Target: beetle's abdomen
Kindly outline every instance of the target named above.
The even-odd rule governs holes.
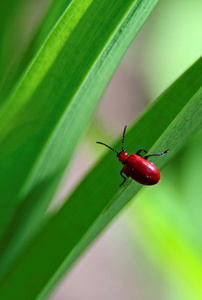
[[[142,157],[138,155],[134,154],[131,154],[128,159],[128,163],[123,166],[122,170],[125,174],[141,184],[146,185],[153,185],[157,184],[160,179],[160,173],[157,167],[153,164]]]

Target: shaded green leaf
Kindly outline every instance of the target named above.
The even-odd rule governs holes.
[[[11,5],[8,1],[4,1],[7,6],[7,15],[4,10],[2,20],[6,20],[3,33],[2,33],[1,37],[5,36],[8,38],[3,40],[1,47],[2,52],[1,59],[4,65],[5,71],[1,70],[1,75],[2,77],[0,85],[0,102],[5,101],[7,96],[12,90],[14,86],[33,58],[39,50],[41,46],[45,41],[51,31],[72,0],[64,0],[52,1],[45,1],[48,3],[43,3],[40,1],[29,1],[21,0],[19,1],[15,1],[11,6],[15,8],[12,15],[10,9]],[[22,32],[21,28],[29,17],[29,12],[32,11],[34,15],[37,11],[37,20],[29,29],[28,27],[29,33],[26,40],[24,36],[25,42],[21,41]],[[6,25],[12,17],[12,23],[16,31],[9,34],[10,26],[6,26]],[[16,54],[16,44],[21,46]],[[20,23],[19,29],[16,29],[16,23]],[[15,21],[18,15],[19,20]],[[8,47],[10,52],[8,56]],[[9,65],[9,61],[13,62]]]

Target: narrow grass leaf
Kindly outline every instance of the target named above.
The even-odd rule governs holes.
[[[16,54],[16,47],[8,47],[8,41],[3,43],[1,48],[2,52],[2,60],[7,70],[5,70],[6,73],[0,84],[0,102],[6,101],[7,98],[25,70],[41,47],[65,10],[70,4],[73,0],[46,1],[48,3],[43,3],[30,0],[28,4],[26,0],[21,0],[20,6],[22,11],[20,16],[23,21],[19,22],[22,28],[22,23],[26,23],[26,20],[29,16],[29,12],[33,10],[33,14],[37,12],[37,19],[34,24],[30,28],[26,29],[29,33],[23,31],[24,35],[28,35],[27,39],[23,42],[21,40],[22,35],[20,29],[14,33],[8,34],[7,30],[4,34],[6,36],[10,39],[10,44],[14,38],[14,42],[21,46],[18,52]],[[15,15],[14,13],[11,16],[10,9],[11,3],[7,10],[9,16],[8,20],[12,19],[16,20],[15,16],[19,10],[16,0],[12,5],[18,8],[18,9],[15,9]],[[10,56],[13,57],[12,64],[9,65],[5,63],[9,57],[7,51],[8,48],[10,48]],[[14,23],[15,29],[16,27],[15,22],[11,22]],[[5,18],[5,11],[3,14]],[[0,74],[3,75],[3,72]]]
[[[14,297],[13,299],[20,299],[24,296],[30,299],[43,299],[64,273],[72,264],[79,255],[100,232],[137,192],[141,187],[141,185],[131,180],[122,188],[119,188],[120,179],[119,172],[121,167],[113,153],[109,152],[89,174],[78,187],[61,209],[48,222],[41,231],[36,238],[25,251],[4,278],[1,284],[0,298],[7,299]],[[201,125],[201,116],[202,112],[201,103],[202,92],[201,85],[201,58],[175,82],[139,119],[130,130],[126,136],[126,147],[129,153],[134,152],[139,148],[152,149],[153,153],[160,152],[166,148],[170,148],[170,152],[165,156],[152,159],[160,169],[166,164]],[[121,140],[114,146],[119,150]],[[29,269],[29,277],[25,276]]]
[[[20,250],[22,239],[23,243],[32,238],[34,231],[43,219],[44,213],[56,190],[73,152],[79,140],[90,120],[101,95],[120,60],[133,38],[140,28],[157,2],[157,0],[148,2],[144,0],[135,1],[107,0],[100,1],[92,0],[74,0],[68,7],[24,75],[18,85],[1,108],[0,113],[1,120],[0,127],[0,193],[1,197],[0,210],[4,212],[0,218],[1,260],[5,268],[10,266],[5,256]]]

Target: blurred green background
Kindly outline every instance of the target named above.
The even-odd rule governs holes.
[[[198,132],[163,171],[161,181],[157,186],[143,188],[135,198],[107,229],[88,251],[52,294],[49,299],[86,299],[90,300],[107,299],[174,300],[188,299],[197,300],[202,299],[202,220],[201,216],[202,208],[201,170],[202,162],[201,154],[202,138],[202,132]],[[132,44],[112,80],[101,102],[89,132],[75,158],[71,171],[56,200],[61,201],[68,192],[100,155],[100,151],[95,144],[95,140],[104,140],[112,144],[116,137],[121,134],[124,125],[131,123],[144,109],[151,102],[160,94],[201,55],[202,43],[201,35],[202,23],[201,13],[202,9],[202,2],[198,0],[191,1],[185,0],[165,0],[160,1]],[[142,145],[137,145],[136,151]]]

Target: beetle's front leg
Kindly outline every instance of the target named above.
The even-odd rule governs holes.
[[[147,151],[143,149],[139,149],[136,153],[136,155],[140,155],[141,156],[140,154],[143,150],[146,154],[147,152]]]
[[[165,151],[159,154],[153,154],[145,156],[144,159],[147,159],[148,157],[155,156],[161,156],[167,153],[168,153],[169,149],[166,149]]]
[[[121,169],[120,174],[124,179],[122,183],[121,182],[120,187],[124,184],[127,178],[122,174],[124,173]]]

